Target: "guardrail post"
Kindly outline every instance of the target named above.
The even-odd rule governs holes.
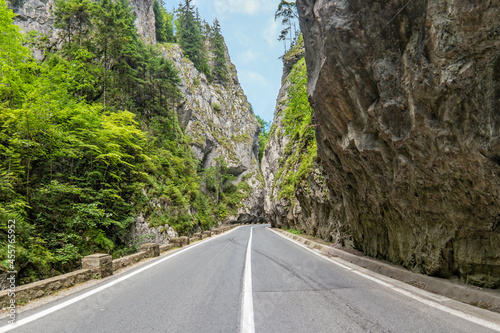
[[[143,244],[140,246],[140,250],[146,252],[148,257],[156,257],[160,255],[160,248],[158,244],[154,243],[145,243],[147,244]]]
[[[102,254],[98,253],[91,255],[87,256],[82,259],[82,268],[91,270],[93,274],[98,276],[98,278],[104,278],[113,274],[112,256],[107,254]]]

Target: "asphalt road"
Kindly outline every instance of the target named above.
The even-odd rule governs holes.
[[[245,226],[178,251],[83,291],[18,315],[18,323],[22,325],[15,328],[2,321],[0,331],[39,333],[78,332],[254,332],[410,332],[495,332],[495,326],[488,328],[470,321],[466,315],[456,315],[428,305],[380,283],[374,278],[367,278],[317,255],[261,226]],[[249,238],[252,233],[252,241],[249,249]]]

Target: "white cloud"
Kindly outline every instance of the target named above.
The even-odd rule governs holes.
[[[262,34],[264,38],[268,43],[270,47],[275,48],[278,44],[278,43],[277,39],[280,33],[281,26],[280,23],[274,20],[274,17],[270,18],[269,18],[266,25],[262,31]]]
[[[248,36],[240,31],[236,31],[232,34],[236,37],[236,39],[241,45],[246,46],[250,44],[251,40]]]
[[[218,17],[223,17],[228,14],[239,13],[250,15],[253,15],[259,12],[273,8],[278,6],[271,1],[267,0],[215,0],[214,4]]]
[[[254,61],[259,59],[261,57],[260,53],[252,49],[247,49],[247,50],[238,54],[238,58],[241,62],[246,63],[250,63]]]
[[[257,72],[249,70],[242,70],[240,74],[241,81],[245,81],[251,83],[249,84],[255,85],[259,87],[268,87],[270,86],[269,82],[264,76]]]

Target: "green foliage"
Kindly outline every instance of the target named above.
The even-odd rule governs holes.
[[[281,0],[275,13],[275,20],[281,17],[281,23],[283,28],[279,35],[278,40],[284,42],[285,52],[286,54],[287,50],[287,39],[292,49],[297,40],[298,36],[300,32],[297,28],[298,11],[296,2]]]
[[[280,169],[276,176],[274,187],[278,181],[281,190],[278,197],[283,198],[283,197],[292,198],[300,183],[306,181],[317,155],[317,147],[312,119],[313,110],[309,104],[307,92],[307,72],[304,58],[302,58],[294,67],[287,79],[291,83],[287,92],[289,97],[282,122],[285,134],[289,136],[290,140],[284,151],[284,156],[280,161]]]
[[[83,42],[87,39],[91,25],[91,13],[96,7],[94,3],[88,0],[55,0],[55,6],[54,13],[59,19],[54,24],[56,28],[59,28],[62,33],[59,37],[66,41],[66,48],[72,49],[73,43],[77,42],[78,46],[81,47]]]
[[[221,29],[219,21],[215,18],[212,29],[211,28],[212,34],[213,60],[214,65],[212,71],[212,77],[216,80],[220,82],[226,81],[227,77],[226,59],[225,52],[225,47],[224,40],[221,34]]]
[[[215,102],[213,103],[211,104],[213,105],[211,105],[214,111],[219,112],[221,111],[221,105],[219,103]]]
[[[62,50],[44,49],[47,40],[42,36],[33,34],[29,41],[46,55],[39,64],[30,56],[31,51],[22,45],[27,41],[12,23],[13,13],[7,7],[4,0],[0,0],[0,131],[0,237],[7,236],[8,220],[16,220],[16,267],[21,284],[74,270],[83,256],[98,252],[110,253],[115,256],[132,252],[138,247],[127,243],[127,233],[140,211],[152,226],[170,225],[180,234],[187,234],[196,229],[208,229],[235,212],[251,189],[245,180],[237,184],[223,160],[206,172],[201,171],[180,125],[174,108],[181,97],[178,74],[171,62],[163,57],[157,48],[145,44],[138,38],[130,5],[127,0],[104,0],[97,2],[82,0],[55,1],[55,13],[63,42]],[[7,248],[0,249],[0,270],[7,267]],[[173,17],[161,9],[166,27]],[[199,30],[200,20],[191,13]],[[201,191],[205,181],[207,190]]]
[[[301,235],[304,233],[302,232],[304,231],[300,230],[291,229],[284,228],[282,229],[296,235]]]
[[[175,41],[173,30],[173,14],[166,11],[161,5],[158,0],[155,0],[153,4],[153,10],[155,17],[155,23],[156,39],[158,43],[171,43]]]
[[[158,0],[154,0],[153,5],[153,10],[155,17],[155,23],[156,41],[159,43],[163,43],[167,42],[166,30],[163,11],[165,10],[161,7],[161,6]]]
[[[16,268],[21,284],[67,272],[79,266],[81,257],[94,252],[127,253],[135,248],[125,243],[126,233],[140,210],[152,221],[162,213],[162,221],[170,223],[180,232],[189,232],[199,219],[205,228],[217,222],[212,217],[190,211],[192,202],[210,206],[208,199],[203,203],[196,161],[180,127],[173,106],[181,95],[178,87],[180,80],[171,62],[162,57],[154,47],[144,45],[137,37],[128,1],[103,1],[93,5],[80,1],[56,3],[56,14],[61,17],[61,30],[66,33],[63,49],[52,53],[46,50],[44,62],[36,63],[22,44],[26,41],[12,22],[13,13],[7,8],[4,0],[0,0],[0,72],[0,236],[6,236],[9,220],[16,220]],[[162,203],[160,210],[155,210],[144,196],[143,189],[153,198],[158,198]],[[7,259],[6,246],[0,249],[0,269],[6,269]],[[87,30],[88,19],[96,28]],[[90,16],[75,16],[84,12]]]
[[[237,183],[235,182],[236,178],[233,174],[231,174],[226,162],[220,157],[216,159],[216,165],[207,169],[202,173],[208,194],[212,199],[215,204],[212,211],[217,219],[224,220],[231,215],[236,215],[238,208],[242,206],[242,201],[248,197],[251,191],[251,188],[245,179]]]
[[[192,61],[197,70],[209,76],[209,71],[204,50],[204,39],[202,35],[202,31],[201,23],[198,16],[195,13],[195,6],[191,4],[192,0],[184,0],[184,3],[179,4],[179,8],[177,10],[177,29],[176,33],[178,42],[184,52],[185,56]]]
[[[12,105],[18,102],[17,98],[22,92],[27,90],[26,83],[26,78],[29,74],[30,68],[32,62],[30,58],[30,51],[22,45],[24,41],[24,37],[20,33],[18,27],[12,24],[12,20],[15,15],[8,7],[5,0],[0,0],[0,35],[0,101]]]
[[[262,160],[263,154],[266,146],[270,131],[269,130],[271,123],[266,121],[260,117],[261,116],[256,115],[257,120],[261,128],[261,130],[259,134],[259,162],[263,161]]]

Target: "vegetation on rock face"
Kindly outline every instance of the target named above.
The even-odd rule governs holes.
[[[296,2],[281,0],[275,13],[275,21],[279,18],[281,19],[281,23],[283,27],[278,38],[279,41],[283,41],[284,45],[285,53],[287,52],[287,40],[289,44],[289,49],[291,49],[295,46],[300,33],[300,29],[297,29],[297,24],[298,14]]]
[[[284,155],[280,161],[280,168],[276,176],[274,186],[279,185],[281,189],[279,195],[280,198],[286,197],[292,198],[297,187],[301,182],[306,181],[308,173],[310,172],[314,161],[317,155],[317,148],[314,127],[312,123],[312,115],[313,111],[308,101],[307,88],[307,73],[304,59],[302,58],[293,68],[287,79],[290,83],[287,93],[288,95],[287,106],[284,111],[283,124],[284,133],[291,139],[285,148]]]
[[[179,125],[174,106],[181,96],[178,86],[180,81],[172,63],[160,55],[154,46],[144,44],[137,36],[129,3],[124,0],[104,0],[98,3],[81,0],[56,1],[55,10],[63,44],[59,52],[38,47],[44,54],[44,59],[38,63],[32,58],[30,50],[22,45],[27,41],[12,22],[13,14],[4,1],[0,1],[0,73],[0,235],[6,238],[9,220],[16,220],[16,270],[21,284],[67,272],[77,267],[82,256],[97,252],[124,254],[135,249],[128,246],[128,229],[141,211],[151,224],[158,226],[168,224],[180,233],[188,233],[194,228],[208,228],[218,222],[224,214],[200,188],[205,175],[198,171],[198,164]],[[243,184],[234,189],[226,179],[216,179],[223,191],[220,197],[230,211],[246,192]],[[8,268],[7,251],[5,247],[0,249],[0,265],[2,269]],[[44,38],[36,35],[31,41]]]
[[[227,79],[227,74],[226,61],[224,40],[221,34],[221,28],[218,20],[215,18],[213,25],[212,32],[213,58],[214,63],[212,73],[212,77],[218,81],[223,82]]]
[[[173,14],[165,10],[161,5],[158,0],[155,0],[153,4],[153,10],[155,17],[155,23],[156,39],[158,43],[171,43],[175,42],[174,32],[173,25],[173,18],[174,20]]]
[[[208,76],[209,72],[206,58],[203,52],[204,40],[202,34],[202,27],[200,22],[195,15],[195,6],[191,4],[192,0],[185,0],[183,4],[180,4],[177,10],[176,33],[179,44],[184,52],[185,56],[189,58],[197,69]]]
[[[263,157],[264,151],[268,138],[269,134],[270,122],[267,122],[259,116],[257,114],[256,117],[258,121],[261,128],[261,132],[259,134],[259,162],[261,162]]]

